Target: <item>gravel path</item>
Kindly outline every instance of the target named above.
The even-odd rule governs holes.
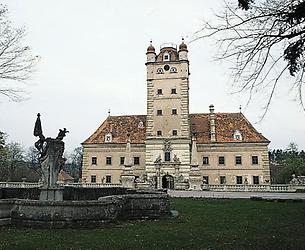
[[[213,198],[235,199],[248,199],[252,197],[258,197],[266,199],[292,199],[305,200],[305,193],[269,193],[263,192],[265,193],[259,192],[224,192],[202,191],[184,191],[172,190],[168,190],[168,194],[172,197],[192,197]]]

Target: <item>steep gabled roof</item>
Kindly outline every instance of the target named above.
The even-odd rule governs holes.
[[[227,142],[236,142],[233,135],[236,130],[240,131],[242,136],[242,142],[269,142],[269,140],[267,139],[255,129],[242,113],[215,113],[216,137],[216,142],[220,143]],[[200,143],[211,143],[210,136],[210,122],[209,113],[204,113],[200,114],[189,114],[191,129],[191,133],[196,132],[197,142]]]
[[[112,132],[112,143],[126,143],[128,138],[128,134],[130,134],[130,138],[132,143],[144,143],[145,139],[145,135],[146,129],[145,130],[146,122],[146,115],[131,115],[127,116],[109,116],[101,125],[88,139],[83,142],[83,144],[98,144],[105,143],[105,134]],[[142,128],[138,125],[142,122],[143,126]]]
[[[109,116],[102,124],[88,139],[83,142],[83,144],[101,144],[105,143],[105,134],[112,132],[112,143],[126,143],[129,134],[132,143],[145,143],[146,121],[146,115],[131,115],[129,116]],[[235,142],[233,134],[236,130],[240,131],[242,138],[242,142],[260,142],[269,143],[269,140],[257,131],[245,117],[242,113],[215,113],[216,135],[216,143]],[[198,143],[215,143],[210,141],[210,118],[209,113],[202,113],[198,114],[189,114],[191,133],[196,133]],[[142,121],[143,127],[139,126]]]

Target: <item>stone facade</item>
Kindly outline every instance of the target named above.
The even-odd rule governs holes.
[[[166,44],[162,46],[158,55],[151,43],[147,50],[147,115],[121,116],[109,116],[102,124],[83,144],[84,152],[82,176],[84,182],[121,184],[130,187],[147,187],[181,189],[201,189],[204,184],[270,184],[268,149],[269,140],[256,131],[242,113],[214,113],[214,106],[210,105],[208,113],[194,114],[189,114],[189,69],[188,52],[186,44],[182,41],[179,47],[173,44]]]

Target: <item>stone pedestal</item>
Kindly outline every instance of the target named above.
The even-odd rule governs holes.
[[[63,201],[63,188],[41,188],[40,191],[40,195],[39,200],[44,201]]]
[[[134,188],[134,182],[135,178],[133,174],[124,174],[124,172],[121,176],[122,186],[125,187],[130,188]]]
[[[132,167],[130,163],[125,163],[124,165],[125,167],[122,174],[121,175],[121,182],[123,187],[132,188],[136,187],[135,186],[135,182],[134,184],[135,178],[135,177],[133,173]]]
[[[192,190],[201,190],[202,180],[201,173],[200,175],[200,170],[198,166],[191,166],[191,170],[189,176],[189,181],[190,185],[189,189]]]

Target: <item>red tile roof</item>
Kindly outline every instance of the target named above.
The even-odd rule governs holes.
[[[240,131],[242,138],[242,142],[269,142],[269,140],[267,139],[255,129],[242,113],[215,113],[216,137],[216,142],[220,143],[225,142],[235,142],[233,135],[236,130]],[[196,132],[197,142],[200,143],[211,143],[210,136],[210,121],[208,113],[204,113],[200,114],[189,114],[191,129],[191,133]]]
[[[88,139],[83,142],[83,144],[101,144],[105,143],[105,135],[112,131],[112,143],[126,143],[129,133],[132,143],[145,143],[146,121],[146,115],[131,115],[129,116],[109,116],[93,134]],[[241,133],[242,137],[242,142],[262,142],[269,143],[269,140],[259,133],[256,130],[245,117],[242,113],[215,113],[216,135],[216,143],[232,142],[236,142],[233,137],[234,132],[238,129]],[[212,143],[210,139],[210,122],[209,113],[203,113],[199,114],[190,114],[189,116],[190,120],[191,132],[196,134],[198,144],[199,143]],[[143,122],[143,128],[139,126],[140,122]]]
[[[112,132],[112,143],[126,143],[128,138],[128,134],[130,134],[130,138],[132,143],[144,143],[145,139],[145,135],[146,129],[145,130],[146,122],[146,115],[132,115],[128,116],[109,116],[101,125],[88,139],[83,142],[83,144],[98,144],[105,143],[105,134]],[[143,123],[143,127],[141,129],[139,126],[140,121]]]

